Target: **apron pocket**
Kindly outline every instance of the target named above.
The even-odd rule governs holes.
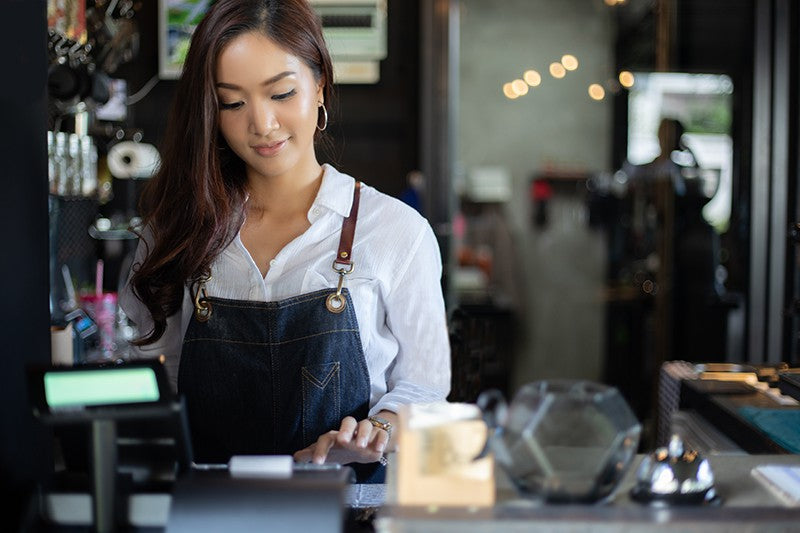
[[[304,447],[314,443],[320,435],[332,429],[338,429],[341,422],[341,407],[340,394],[341,390],[340,377],[340,363],[338,361],[327,363],[303,366],[301,372],[303,403],[303,435]]]

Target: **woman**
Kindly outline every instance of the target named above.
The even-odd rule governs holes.
[[[138,348],[141,356],[167,355],[168,370],[186,401],[196,461],[225,462],[233,454],[292,454],[299,461],[375,464],[360,473],[362,480],[377,480],[377,464],[396,439],[391,433],[400,404],[444,400],[450,386],[449,350],[440,280],[441,265],[438,247],[429,225],[413,209],[317,161],[315,142],[327,125],[332,90],[332,66],[316,16],[304,0],[222,0],[215,3],[193,35],[165,138],[160,169],[142,195],[144,230],[122,305],[143,335]]]

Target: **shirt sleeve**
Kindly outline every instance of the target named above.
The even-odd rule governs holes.
[[[426,222],[408,253],[409,261],[399,269],[397,279],[386,299],[386,322],[399,344],[397,357],[387,373],[387,392],[370,410],[371,415],[383,410],[397,412],[401,405],[412,403],[425,403],[445,400],[450,389],[451,370],[450,365],[450,349],[445,308],[441,285],[442,263],[437,241],[430,227]]]
[[[182,344],[182,309],[168,318],[166,330],[160,339],[150,344],[139,346],[131,344],[130,349],[131,359],[152,359],[164,354],[166,369],[173,391],[177,391],[177,374]],[[147,234],[139,241],[128,279],[120,295],[119,303],[126,316],[136,326],[139,336],[149,333],[153,327],[152,317],[143,303],[136,297],[130,285],[130,276],[133,271],[144,259],[148,248],[145,241]]]

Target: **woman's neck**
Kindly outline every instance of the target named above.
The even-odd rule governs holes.
[[[317,162],[313,165],[309,165],[307,169],[289,174],[268,177],[258,176],[248,176],[248,190],[249,196],[247,204],[248,215],[259,217],[266,214],[283,218],[299,214],[305,216],[317,195],[320,186],[323,173],[323,169]]]

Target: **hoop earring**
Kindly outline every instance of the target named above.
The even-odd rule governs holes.
[[[319,131],[323,131],[327,128],[328,122],[328,114],[325,106],[324,103],[319,106],[322,110],[324,123],[320,128],[319,121],[319,116],[318,119],[317,124],[317,128]]]

